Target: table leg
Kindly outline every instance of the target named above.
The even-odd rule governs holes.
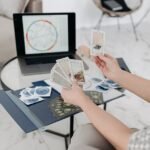
[[[74,131],[74,116],[71,116],[70,119],[70,140],[73,135]]]
[[[69,134],[64,134],[54,131],[50,130],[46,129],[48,130],[45,130],[45,132],[56,135],[56,136],[63,137],[65,141],[65,144],[66,150],[68,149],[68,140]]]
[[[106,112],[107,107],[107,103],[104,103],[104,109]]]
[[[73,137],[74,129],[74,116],[70,116],[70,133],[68,134],[64,134],[54,131],[46,129],[48,130],[45,130],[45,132],[56,135],[57,136],[63,137],[65,141],[65,144],[66,150],[68,149],[68,143],[69,145],[68,140],[68,138],[70,138],[69,141],[70,142],[72,135]]]

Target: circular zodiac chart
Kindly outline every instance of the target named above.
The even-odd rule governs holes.
[[[56,27],[49,21],[47,20],[38,20],[33,22],[28,26],[26,34],[26,40],[29,46],[34,50],[43,52],[51,50],[55,45],[56,44],[58,35]]]

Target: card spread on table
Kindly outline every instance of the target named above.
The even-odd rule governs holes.
[[[100,54],[104,55],[104,51],[105,37],[105,32],[96,30],[92,30],[91,33],[91,52],[90,50],[91,55],[95,56]]]
[[[56,84],[61,86],[62,87],[70,88],[72,86],[72,82],[75,80],[80,84],[84,84],[85,82],[85,76],[83,62],[80,60],[70,59],[67,57],[64,58],[56,60],[56,63],[52,69],[50,73],[50,79],[53,83],[57,83]]]
[[[101,92],[107,91],[111,89],[121,89],[122,87],[120,85],[113,81],[108,79],[106,79],[102,81],[97,84],[96,89]]]
[[[30,105],[44,100],[44,97],[50,97],[51,93],[51,87],[49,86],[35,86],[37,87],[30,88],[26,88],[20,91],[20,97],[19,99],[27,105]]]

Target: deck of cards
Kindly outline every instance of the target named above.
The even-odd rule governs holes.
[[[55,64],[50,73],[50,79],[53,83],[57,83],[55,84],[62,86],[60,87],[70,88],[72,85],[72,83],[75,79],[79,84],[83,85],[85,82],[84,68],[83,63],[81,60],[70,59],[67,57],[64,58],[56,60],[57,63]]]
[[[91,46],[90,53],[92,56],[96,56],[100,54],[104,55],[104,51],[105,37],[105,32],[96,30],[92,30],[91,33]]]
[[[51,93],[51,87],[49,86],[36,86],[38,87],[30,88],[26,88],[21,91],[19,95],[20,95],[20,98],[19,99],[27,105],[30,105],[44,100],[44,97],[50,97]]]

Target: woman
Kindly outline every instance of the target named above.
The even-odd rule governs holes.
[[[69,150],[115,150],[113,149],[122,150],[150,150],[150,127],[147,127],[139,131],[133,132],[133,130],[129,128],[114,117],[100,108],[95,105],[83,92],[81,88],[74,82],[72,89],[63,89],[61,94],[65,102],[73,104],[79,106],[86,114],[90,120],[92,124],[85,125],[76,131],[72,139],[71,146],[70,144]],[[100,55],[100,56],[95,57],[95,62],[99,68],[103,73],[106,77],[116,82],[125,88],[129,90],[142,98],[150,103],[150,81],[129,73],[125,71],[121,70],[117,62],[114,58],[110,56],[105,54],[104,56]]]

